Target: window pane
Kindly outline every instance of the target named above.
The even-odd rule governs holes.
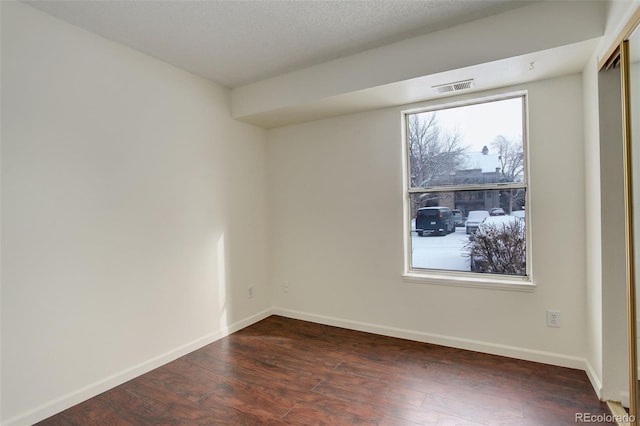
[[[525,252],[526,242],[524,205],[526,197],[526,189],[500,190],[433,192],[411,194],[411,262],[412,268],[504,274],[509,275],[526,275],[526,257]]]
[[[407,115],[407,137],[410,171],[410,188],[461,185],[472,185],[509,182],[524,182],[523,117],[523,97],[515,98]]]

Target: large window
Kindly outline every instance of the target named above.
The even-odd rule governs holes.
[[[407,264],[410,272],[448,271],[523,277],[528,277],[526,213],[527,209],[526,112],[526,98],[524,93],[500,98],[478,100],[472,103],[451,105],[405,113],[406,193],[405,213],[407,221]]]

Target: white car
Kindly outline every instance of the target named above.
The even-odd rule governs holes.
[[[489,228],[494,227],[499,229],[512,224],[516,225],[524,231],[524,228],[520,221],[518,217],[513,215],[505,215],[501,216],[492,216],[486,217],[478,227],[478,232],[486,232]]]
[[[510,215],[511,216],[519,218],[519,219],[524,221],[525,219],[525,212],[524,210],[521,210],[517,211],[512,211]]]
[[[471,234],[475,232],[480,224],[485,218],[489,217],[489,212],[485,210],[478,211],[470,211],[468,214],[467,219],[465,223],[466,230],[466,234]]]

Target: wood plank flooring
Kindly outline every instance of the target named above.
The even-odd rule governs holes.
[[[555,426],[576,424],[576,413],[587,413],[592,416],[609,416],[607,405],[599,401],[583,371],[564,368],[359,332],[275,316],[266,319],[43,421],[39,425],[350,425],[528,425]],[[604,421],[590,424],[614,424]]]

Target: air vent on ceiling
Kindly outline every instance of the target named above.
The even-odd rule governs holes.
[[[443,94],[451,92],[455,92],[468,89],[471,89],[475,87],[473,79],[449,83],[441,85],[434,86],[432,87],[437,94]]]

